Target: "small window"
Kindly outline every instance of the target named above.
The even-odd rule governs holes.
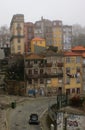
[[[32,79],[29,79],[29,84],[32,84]]]
[[[80,83],[80,78],[78,78],[80,77],[76,78],[76,83]]]
[[[18,43],[20,43],[20,38],[18,38]]]
[[[70,57],[66,57],[66,63],[70,63]]]
[[[75,93],[75,88],[73,88],[72,91],[72,93]]]
[[[44,80],[42,79],[40,79],[40,84],[43,84],[44,82]]]
[[[76,72],[80,72],[80,67],[77,67],[76,70]]]
[[[70,67],[67,67],[66,69],[66,73],[70,73]]]
[[[43,69],[40,69],[40,74],[43,74]]]
[[[32,74],[32,70],[30,70],[29,69],[28,74]]]
[[[66,84],[70,84],[70,78],[68,76],[66,79]]]
[[[38,74],[38,69],[34,69],[34,74]]]
[[[18,50],[21,50],[21,46],[18,46]]]
[[[79,95],[80,91],[80,88],[77,88],[77,92]]]
[[[81,61],[80,57],[76,57],[76,63],[80,63]]]

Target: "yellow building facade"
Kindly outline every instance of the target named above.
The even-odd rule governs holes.
[[[66,93],[71,94],[76,94],[81,93],[82,89],[82,74],[81,76],[82,72],[82,63],[81,65],[82,61],[82,56],[80,54],[72,52],[66,52],[64,55],[64,89]]]
[[[17,15],[19,14],[15,15],[14,15],[12,19],[10,27],[11,37],[10,43],[11,49],[11,54],[15,54],[18,53],[23,54],[24,52],[24,16],[22,15]]]
[[[53,46],[57,46],[58,48],[58,50],[62,50],[62,40],[63,38],[62,33],[63,35],[62,26],[62,21],[53,21]]]
[[[34,52],[35,50],[35,46],[44,47],[46,47],[46,43],[45,39],[39,38],[35,37],[37,38],[32,39],[31,44],[31,52],[35,53]]]

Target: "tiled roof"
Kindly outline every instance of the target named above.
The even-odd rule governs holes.
[[[30,60],[35,59],[43,59],[44,57],[40,55],[33,53],[31,53],[27,55],[26,56],[25,58]]]
[[[36,37],[31,40],[33,41],[39,41],[46,40],[38,37]]]
[[[81,54],[80,53],[72,52],[64,52],[64,56],[81,56]]]
[[[80,51],[82,51],[80,50],[85,51],[85,47],[81,46],[76,46],[71,49],[73,50]]]

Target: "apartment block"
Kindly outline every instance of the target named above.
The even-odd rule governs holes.
[[[63,26],[63,49],[66,50],[71,50],[72,46],[72,26],[64,25]]]
[[[31,41],[34,37],[34,24],[31,22],[26,22],[28,23],[24,23],[24,28],[25,42],[25,51],[26,53],[30,51],[31,47]]]
[[[65,93],[70,94],[80,94],[82,91],[82,74],[81,76],[82,72],[82,63],[81,65],[82,61],[82,58],[81,54],[74,52],[65,52],[64,55],[64,86],[65,84],[64,89]]]
[[[22,54],[24,53],[24,15],[22,14],[17,14],[15,15],[14,15],[11,21],[10,27],[10,31],[11,35],[10,42],[11,54],[19,53]]]
[[[53,38],[53,46],[57,47],[56,46],[58,47],[58,50],[62,50],[63,48],[63,28],[62,21],[58,20],[52,22]]]
[[[34,25],[34,37],[38,37],[43,38],[46,40],[46,46],[51,46],[53,44],[52,33],[52,22],[51,21],[47,19],[43,19],[43,18],[42,16],[40,21],[36,21]]]

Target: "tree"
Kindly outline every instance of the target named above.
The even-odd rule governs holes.
[[[10,52],[10,32],[9,28],[5,25],[1,27],[0,28],[0,48],[4,50],[5,56],[8,56]]]
[[[12,60],[15,60],[13,63],[12,62],[8,68],[7,73],[7,79],[14,80],[23,81],[24,79],[24,59],[22,55],[15,55]]]
[[[84,100],[84,98],[82,98],[79,96],[75,96],[71,98],[70,101],[70,105],[74,107],[82,107]]]

